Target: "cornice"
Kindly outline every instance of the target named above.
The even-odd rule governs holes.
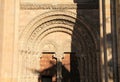
[[[99,7],[99,5],[97,5],[94,3],[83,3],[85,4],[76,3],[62,4],[48,4],[34,3],[20,3],[20,9],[27,10],[33,10],[46,9],[52,9],[50,10],[55,9],[62,9],[60,10],[67,9],[98,9]]]
[[[31,10],[36,9],[76,9],[77,7],[77,5],[75,4],[46,4],[32,3],[21,3],[20,5],[20,9],[30,10],[33,9]]]

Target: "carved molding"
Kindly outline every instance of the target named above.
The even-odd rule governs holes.
[[[44,4],[30,3],[21,3],[20,5],[20,9],[26,9],[24,10],[29,9],[27,10],[31,9],[29,10],[34,9],[76,9],[77,7],[77,5],[75,4]]]
[[[20,9],[30,10],[39,9],[52,9],[50,10],[54,9],[58,10],[57,9],[59,10],[66,9],[98,9],[99,8],[98,4],[94,3],[78,3],[64,4],[48,4],[34,3],[21,3],[20,5]]]
[[[76,70],[78,70],[75,72],[73,70],[73,74],[76,78],[78,76],[77,74],[78,72],[77,71],[80,71],[81,72],[80,76],[84,77],[85,78],[79,78],[82,79],[86,78],[87,77],[91,79],[88,80],[92,80],[91,78],[94,78],[97,74],[97,67],[99,63],[99,61],[95,59],[98,57],[96,53],[96,49],[98,48],[96,42],[100,42],[97,39],[96,35],[97,35],[91,27],[81,18],[75,18],[76,16],[74,13],[66,11],[51,11],[53,12],[48,12],[45,14],[37,16],[32,22],[31,21],[21,35],[19,41],[21,41],[19,45],[22,46],[20,52],[20,54],[23,54],[22,57],[21,61],[24,67],[20,68],[21,76],[25,75],[24,79],[21,81],[19,82],[30,82],[30,81],[34,75],[27,69],[25,67],[35,67],[40,68],[39,65],[39,57],[41,57],[41,50],[44,51],[42,50],[49,52],[49,50],[53,52],[57,52],[58,56],[59,54],[60,56],[62,51],[66,52],[70,52],[67,50],[69,50],[76,53],[76,55],[75,56],[71,55],[71,57],[74,57],[72,61],[71,67]],[[66,39],[64,43],[61,42],[59,41],[64,39],[60,39],[60,37],[54,39],[52,38],[47,38],[41,39],[54,32],[63,32],[68,33],[71,37],[71,39]],[[89,76],[87,76],[83,74],[91,75]],[[75,68],[78,66],[80,69]],[[35,82],[34,79],[31,81],[34,82]],[[74,79],[75,81],[76,82],[76,79]],[[58,43],[56,42],[57,40],[58,42]],[[62,46],[59,45],[63,44],[62,45]],[[96,82],[96,81],[97,80],[93,81]],[[78,63],[76,62],[79,61]],[[35,79],[36,81],[36,76]],[[76,57],[78,58],[75,58]],[[95,73],[92,73],[93,72]]]
[[[63,14],[63,11],[52,11],[50,12],[49,12],[43,15],[37,16],[37,18],[31,22],[27,27],[26,25],[26,28],[21,35],[21,36],[20,40],[26,43],[23,44],[23,48],[25,47],[24,44],[28,47],[32,49],[32,45],[33,46],[37,45],[38,46],[43,38],[49,34],[55,32],[63,32],[67,33],[72,34],[72,30],[74,30],[74,40],[76,36],[78,39],[78,37],[82,39],[83,38],[87,45],[88,42],[88,45],[87,46],[91,48],[92,42],[93,44],[93,45],[95,44],[91,41],[91,38],[90,37],[92,36],[94,42],[97,42],[95,41],[96,39],[96,35],[94,35],[94,31],[90,29],[92,28],[84,22],[85,21],[81,19],[83,18],[76,19],[77,20],[77,24],[75,21],[75,16],[73,13],[66,11],[65,10]],[[96,48],[98,48],[97,45],[97,43],[94,43],[96,44]],[[79,40],[78,42],[80,43]],[[90,31],[90,35],[89,33]],[[90,40],[88,40],[89,38]],[[90,44],[91,42],[91,45]]]
[[[26,32],[27,34],[22,34],[23,36],[22,37],[25,35],[25,36],[30,34],[27,33],[32,33],[31,32],[27,32],[27,29],[31,29],[31,31],[32,31],[37,27],[42,24],[44,24],[46,27],[46,23],[45,25],[44,22],[49,21],[55,19],[53,20],[58,19],[59,16],[60,20],[62,18],[62,19],[66,19],[71,21],[71,19],[74,23],[75,21],[76,14],[72,12],[68,11],[60,10],[58,11],[57,9],[56,11],[52,11],[46,12],[35,17],[35,19],[31,19],[33,20],[25,27],[25,31],[23,31]],[[41,30],[41,28],[38,29]],[[20,36],[21,39],[21,34]],[[53,17],[53,15],[54,15],[54,16]],[[65,15],[65,16],[64,17],[64,15]],[[63,17],[61,17],[61,16],[62,16]],[[39,20],[40,20],[40,21],[39,22]],[[27,37],[26,38],[27,40]],[[23,33],[23,32],[22,32],[22,33]]]

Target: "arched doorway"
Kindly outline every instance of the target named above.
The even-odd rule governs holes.
[[[56,81],[60,80],[64,82],[72,82],[89,81],[87,80],[94,82],[100,81],[101,77],[100,75],[101,71],[100,66],[100,57],[99,38],[99,32],[90,25],[84,20],[82,16],[76,18],[76,14],[72,12],[68,11],[64,11],[60,10],[62,11],[52,11],[45,13],[42,15],[36,17],[26,28],[21,35],[20,40],[20,47],[24,55],[25,59],[24,63],[22,64],[26,67],[20,68],[24,70],[26,69],[23,68],[27,68],[21,75],[24,74],[28,75],[31,74],[31,76],[29,77],[34,77],[34,74],[35,73],[39,74],[37,78],[39,78],[38,81],[45,81],[44,78],[51,79],[53,80],[51,81]],[[33,73],[30,71],[35,72]],[[32,79],[33,81],[34,82],[34,79]]]

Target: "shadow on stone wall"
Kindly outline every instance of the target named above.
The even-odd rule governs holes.
[[[98,9],[94,9],[97,11],[93,12],[91,12],[95,10],[93,9],[89,10],[88,7],[85,10],[81,9],[81,10],[79,9],[81,5],[79,5],[79,1],[78,0],[74,0],[74,4],[75,3],[77,4],[77,8],[76,13],[77,13],[76,20],[71,38],[72,38],[71,45],[71,52],[69,53],[70,55],[70,72],[63,64],[62,67],[62,82],[101,82],[101,70],[100,51],[100,45],[99,30],[100,32],[99,25],[99,14]],[[56,63],[63,63],[61,62],[54,62],[50,61],[49,63],[53,66],[41,71],[33,69],[28,69],[34,73],[38,73],[39,75],[38,82],[42,79],[41,76],[45,76],[43,75],[50,76],[57,76],[56,71],[57,73],[57,68]],[[97,8],[98,4],[97,2],[95,8]],[[95,14],[96,17],[94,17]],[[91,23],[90,24],[86,24],[89,23]],[[92,26],[94,26],[95,27],[91,27]],[[89,25],[91,26],[89,27]],[[56,80],[54,81],[56,82]],[[93,20],[92,18],[93,17]],[[86,20],[87,19],[89,20]]]

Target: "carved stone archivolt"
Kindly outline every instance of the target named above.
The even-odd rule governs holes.
[[[97,67],[99,60],[97,60],[97,57],[100,55],[96,54],[96,53],[99,48],[99,34],[95,31],[93,27],[92,27],[88,24],[85,21],[82,17],[82,16],[76,18],[76,14],[73,13],[69,11],[64,11],[60,10],[62,11],[51,11],[38,16],[34,19],[26,26],[24,31],[21,34],[19,38],[20,42],[20,53],[24,54],[23,55],[23,57],[29,57],[31,58],[26,58],[24,62],[23,63],[27,65],[32,66],[34,63],[35,65],[34,67],[38,65],[37,61],[33,61],[35,60],[39,60],[39,58],[41,54],[41,52],[54,52],[59,54],[60,55],[65,52],[75,52],[76,54],[77,60],[73,60],[73,62],[77,61],[77,65],[75,65],[82,68],[78,69],[74,68],[79,71],[83,77],[83,78],[81,77],[80,79],[84,79],[88,77],[92,80],[93,76],[95,76],[97,75],[97,71],[99,71],[99,69],[95,67]],[[35,53],[35,57],[32,61],[33,51]],[[75,63],[71,65],[74,67]],[[92,76],[91,75],[91,74],[94,74]],[[95,73],[92,73],[93,71]],[[77,74],[75,73],[74,73],[72,74]],[[85,72],[82,71],[87,71]],[[38,68],[40,68],[39,66]],[[75,80],[74,82],[76,82]],[[26,62],[28,63],[25,63]]]

